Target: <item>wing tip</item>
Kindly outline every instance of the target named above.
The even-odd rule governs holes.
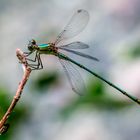
[[[84,96],[86,94],[82,92],[83,91],[79,92],[74,88],[71,89],[76,93],[81,96]]]
[[[78,8],[77,13],[81,13],[82,11],[87,12],[85,9],[79,9]]]
[[[98,62],[101,61],[97,58],[94,59]]]
[[[82,12],[84,10],[82,9],[78,9],[77,12],[78,13]]]

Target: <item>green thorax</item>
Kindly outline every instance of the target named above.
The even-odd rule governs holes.
[[[51,54],[55,55],[55,52],[53,48],[55,47],[51,45],[53,44],[49,43],[47,44],[39,44],[38,46],[40,54]]]
[[[50,45],[50,44],[40,44],[37,46],[41,49],[46,49],[51,46]]]

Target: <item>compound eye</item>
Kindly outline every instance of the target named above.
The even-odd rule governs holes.
[[[31,51],[33,50],[33,46],[32,45],[28,45],[28,50]]]
[[[31,45],[36,45],[36,42],[33,38],[30,42],[33,44]]]
[[[29,51],[32,51],[33,49],[33,44],[30,40],[28,45],[29,46],[27,46]]]
[[[29,51],[33,51],[35,46],[36,46],[36,41],[33,39],[29,41],[28,48]]]

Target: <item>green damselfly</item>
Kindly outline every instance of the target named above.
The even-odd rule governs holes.
[[[129,94],[112,83],[108,81],[99,75],[94,72],[90,70],[86,67],[80,64],[74,60],[64,54],[59,51],[63,50],[80,56],[96,61],[98,61],[98,59],[97,58],[81,52],[75,51],[77,49],[85,49],[90,47],[86,44],[82,42],[73,42],[69,44],[58,46],[59,42],[63,41],[63,40],[71,38],[75,36],[81,32],[85,27],[87,24],[89,20],[89,13],[85,10],[81,9],[76,11],[68,23],[65,27],[63,31],[59,34],[55,42],[54,43],[40,44],[38,45],[34,39],[33,41],[33,39],[29,42],[28,47],[29,52],[24,52],[24,53],[26,57],[29,62],[35,62],[37,63],[28,64],[32,70],[36,70],[43,69],[43,66],[42,61],[40,55],[43,54],[53,55],[59,58],[59,60],[63,67],[65,71],[72,88],[74,92],[75,92],[81,95],[86,91],[84,85],[84,83],[79,73],[74,67],[72,64],[74,64],[87,71],[93,75],[100,79],[125,95],[131,99],[139,104],[140,104],[140,100],[137,98]],[[30,59],[28,56],[33,53],[35,53],[35,57],[34,59]],[[84,92],[81,92],[81,87],[82,87]]]

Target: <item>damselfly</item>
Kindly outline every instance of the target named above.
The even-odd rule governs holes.
[[[98,78],[105,82],[131,99],[139,104],[140,104],[140,100],[137,98],[129,94],[112,83],[106,80],[102,77],[94,72],[90,70],[86,67],[85,66],[80,64],[74,60],[64,54],[59,51],[62,50],[81,56],[95,61],[99,61],[98,60],[97,58],[81,52],[75,51],[77,49],[85,49],[90,47],[86,44],[82,42],[73,42],[69,44],[59,46],[59,42],[63,41],[63,40],[71,38],[75,36],[81,32],[85,27],[87,24],[89,20],[89,14],[86,10],[80,9],[81,10],[77,10],[68,23],[65,27],[63,31],[59,34],[55,42],[54,43],[40,44],[38,45],[35,40],[31,40],[28,45],[28,48],[29,52],[25,52],[26,57],[29,62],[35,62],[37,63],[28,64],[32,70],[36,70],[43,69],[43,66],[42,61],[40,55],[42,54],[53,55],[59,58],[59,60],[63,67],[70,83],[73,90],[75,92],[81,95],[83,95],[86,90],[85,91],[84,83],[79,73],[74,67],[72,64],[72,63],[87,71]],[[35,57],[34,59],[30,59],[28,56],[33,53],[35,53]],[[83,90],[81,91],[81,86]]]

